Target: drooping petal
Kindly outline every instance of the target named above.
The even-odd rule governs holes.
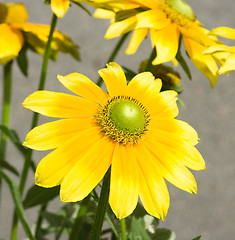
[[[235,71],[235,53],[233,54],[231,54],[227,59],[223,65],[221,67],[218,72],[219,74],[223,74],[228,72],[231,71]]]
[[[136,16],[132,16],[132,17],[126,19],[122,21],[112,23],[108,29],[105,35],[105,38],[108,39],[114,38],[126,33],[134,29],[135,29],[136,23]]]
[[[80,132],[74,135],[74,136],[70,141],[66,142],[61,146],[49,154],[40,161],[37,167],[35,175],[35,184],[47,188],[56,186],[60,184],[62,180],[82,157],[88,152],[90,151],[91,146],[101,139],[96,128],[93,127],[86,130]]]
[[[0,24],[0,63],[4,65],[14,58],[17,57],[22,47],[24,40],[21,32],[13,28],[7,24]]]
[[[46,116],[58,118],[66,118],[89,117],[93,117],[96,113],[99,107],[99,105],[95,103],[80,97],[75,96],[62,93],[53,92],[47,91],[36,91],[25,99],[22,105],[26,108],[34,111]]]
[[[125,52],[127,54],[134,54],[137,50],[139,46],[143,40],[147,35],[149,30],[147,29],[149,28],[141,28],[143,29],[138,29],[134,30],[128,46]]]
[[[98,71],[99,74],[104,81],[106,85],[108,92],[110,96],[111,97],[120,95],[124,95],[126,91],[127,86],[126,82],[126,78],[124,73],[121,67],[117,64],[113,62],[111,62],[107,64],[107,68],[102,69]]]
[[[64,119],[43,124],[34,128],[28,133],[24,142],[23,145],[28,147],[29,148],[36,150],[42,151],[56,148],[62,146],[66,142],[70,141],[73,137],[77,135],[82,131],[83,131],[92,127],[93,119],[91,118],[75,118],[71,119]]]
[[[189,170],[180,162],[178,160],[173,154],[166,150],[166,149],[163,144],[158,144],[160,143],[156,141],[162,138],[161,137],[160,135],[157,139],[156,135],[152,133],[145,137],[145,141],[143,143],[146,148],[150,151],[155,158],[159,166],[158,167],[160,168],[165,179],[170,182],[177,187],[181,189],[190,193],[196,193],[197,191],[197,185],[195,180],[193,176]]]
[[[112,162],[111,173],[110,195],[109,200],[110,205],[117,218],[121,219],[126,217],[132,213],[136,206],[138,201],[139,172],[134,154],[133,155],[133,150],[131,146],[124,146],[120,144],[117,144],[114,153]]]
[[[81,74],[77,73],[71,73],[71,74],[64,76],[58,75],[57,77],[62,84],[67,88],[76,94],[94,102],[98,103],[102,105],[103,104],[107,101],[107,94],[99,87],[88,78],[85,76]]]
[[[156,48],[157,52],[157,55],[153,62],[155,65],[170,61],[174,59],[177,53],[178,49],[179,36],[179,32],[177,26],[174,24],[169,24],[167,27],[161,30],[156,30],[152,29],[151,32],[151,39],[153,44]]]
[[[218,78],[218,67],[216,63],[214,58],[210,55],[207,55],[203,54],[206,49],[207,48],[189,38],[185,37],[183,37],[184,44],[187,52],[195,65],[209,80],[212,88],[216,85]]]
[[[221,44],[218,44],[211,46],[206,49],[203,53],[204,54],[210,54],[220,52],[234,52],[235,54],[235,47],[231,47]]]
[[[51,7],[52,11],[56,14],[56,16],[60,18],[64,16],[67,11],[69,7],[69,0],[51,0]]]
[[[61,201],[66,202],[75,202],[81,200],[87,196],[95,187],[101,180],[104,176],[108,169],[111,163],[114,147],[113,143],[108,140],[109,139],[102,138],[94,144],[90,145],[90,149],[80,158],[72,169],[68,173],[63,180],[61,184],[61,188],[60,193]]]
[[[235,40],[235,29],[227,27],[217,27],[219,28],[212,29],[209,33],[209,34],[222,37],[226,38],[233,39]]]
[[[140,172],[140,177],[139,181],[140,183],[140,187],[139,191],[141,201],[144,207],[149,214],[163,220],[167,213],[169,207],[170,201],[168,190],[162,175],[161,170],[157,164],[156,165],[156,160],[150,152],[142,145],[137,145],[135,151],[136,149],[136,156],[139,164]]]
[[[28,15],[26,7],[21,3],[9,3],[5,4],[0,4],[0,12],[1,14],[0,19],[0,23],[7,23],[9,24],[17,22],[18,23],[23,23],[27,21],[28,17]]]

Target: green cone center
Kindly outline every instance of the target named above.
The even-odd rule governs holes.
[[[126,100],[121,100],[123,101],[115,101],[109,105],[108,116],[110,119],[113,125],[119,130],[130,133],[140,133],[145,127],[146,122],[145,115],[143,111],[136,103]]]
[[[188,18],[188,19],[193,20],[195,19],[195,16],[191,7],[186,3],[181,0],[169,0],[168,3],[169,6],[173,8],[173,9],[177,11]]]

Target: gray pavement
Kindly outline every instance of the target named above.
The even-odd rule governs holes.
[[[169,228],[175,232],[178,240],[189,240],[201,234],[203,240],[235,240],[235,156],[235,126],[234,122],[235,116],[235,72],[231,72],[229,76],[221,76],[214,90],[210,88],[208,80],[190,63],[193,78],[190,82],[179,66],[177,69],[181,74],[185,92],[180,96],[186,105],[185,109],[180,108],[179,119],[185,120],[197,130],[201,140],[198,147],[206,162],[207,170],[199,172],[194,172],[198,185],[198,194],[193,196],[168,184],[171,197],[171,205],[165,221],[160,223],[160,227]],[[63,75],[73,72],[79,72],[95,80],[97,79],[97,70],[101,69],[118,39],[104,41],[103,37],[110,22],[103,20],[98,20],[90,17],[83,11],[73,5],[65,17],[58,21],[58,29],[69,35],[80,47],[82,62],[76,62],[68,55],[60,54],[57,62],[50,61],[46,86],[46,90],[59,91],[66,91],[55,78],[58,73]],[[19,132],[21,138],[24,138],[29,129],[32,113],[22,108],[21,104],[24,98],[37,89],[40,73],[42,58],[32,53],[28,53],[30,67],[28,79],[24,77],[19,71],[16,65],[14,65],[12,107],[12,113],[11,126]],[[199,19],[209,29],[221,26],[235,27],[235,19],[234,14],[235,4],[233,0],[206,0],[189,1]],[[0,239],[10,239],[10,233],[13,205],[8,188],[4,184],[0,213]],[[141,46],[137,53],[132,56],[125,55],[123,47],[115,62],[134,70],[138,69],[139,62],[148,57],[151,51],[149,38]],[[21,1],[28,7],[31,22],[49,24],[51,17],[50,7],[43,5],[43,0],[25,0]],[[9,161],[21,171],[23,160],[14,148],[9,143],[7,154]],[[35,213],[38,209],[27,211],[27,217],[32,224],[35,220]],[[62,206],[58,198],[51,205],[51,209],[56,209]],[[34,158],[37,163],[46,153],[35,153]],[[28,178],[27,187],[31,186],[35,180],[31,173]],[[20,226],[19,240],[26,239],[25,235]],[[45,118],[40,118],[41,123],[49,120]],[[2,68],[0,68],[0,76],[2,76]]]

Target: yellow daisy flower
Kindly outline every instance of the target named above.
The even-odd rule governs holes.
[[[181,35],[186,50],[195,65],[203,74],[209,78],[212,87],[214,87],[218,78],[218,66],[212,55],[203,55],[203,51],[209,46],[217,44],[218,40],[214,37],[208,35],[209,31],[203,28],[201,24],[196,18],[190,6],[182,1],[180,0],[153,0],[149,1],[131,0],[114,1],[119,3],[120,1],[121,5],[120,9],[113,9],[114,13],[109,15],[101,10],[96,11],[95,16],[103,18],[109,16],[112,20],[111,24],[106,33],[105,38],[107,39],[114,38],[133,30],[133,34],[126,50],[126,54],[134,54],[143,40],[150,33],[152,45],[157,49],[157,55],[153,62],[155,65],[170,61],[174,61],[179,47],[179,40]],[[136,5],[130,10],[130,3]],[[125,3],[127,4],[127,8],[122,9]]]
[[[139,196],[147,213],[164,220],[169,206],[169,195],[165,179],[181,189],[191,193],[197,193],[197,183],[188,168],[199,170],[205,169],[205,164],[203,158],[194,146],[198,143],[198,136],[195,130],[185,122],[174,119],[178,114],[177,101],[177,93],[173,90],[160,92],[162,83],[160,79],[155,79],[151,72],[144,72],[137,75],[127,84],[125,74],[119,65],[115,63],[109,63],[105,69],[101,69],[99,73],[105,83],[108,90],[108,94],[82,74],[72,73],[66,76],[58,75],[59,81],[67,88],[79,96],[47,91],[38,91],[27,97],[23,103],[24,107],[49,117],[61,118],[61,120],[50,122],[34,128],[28,134],[23,145],[36,150],[43,150],[55,149],[40,161],[36,171],[35,178],[36,184],[47,188],[61,185],[60,194],[62,202],[75,202],[83,199],[92,191],[101,180],[111,165],[111,178],[109,202],[112,209],[118,218],[124,218],[131,214],[136,207]]]
[[[41,25],[37,24],[27,23],[28,15],[27,10],[23,4],[19,3],[12,3],[2,4],[0,3],[0,63],[5,65],[8,62],[14,58],[17,57],[25,42],[35,51],[40,54],[44,54],[45,47],[49,36],[50,26],[46,25]],[[56,30],[53,35],[53,38],[51,48],[51,58],[55,59],[59,51],[72,54],[76,59],[79,59],[78,47],[75,45],[67,35],[63,34]]]
[[[219,44],[212,46],[205,50],[204,53],[205,54],[212,54],[217,55],[215,54],[223,55],[224,57],[224,63],[220,64],[222,65],[219,70],[218,73],[221,74],[227,73],[230,71],[235,71],[235,48],[233,45],[232,47],[223,45],[224,44]],[[210,34],[213,35],[230,39],[235,40],[235,29],[230,28],[226,27],[220,27],[210,31]]]

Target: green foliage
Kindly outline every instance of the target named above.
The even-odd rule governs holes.
[[[28,60],[26,54],[27,49],[27,45],[23,47],[19,53],[18,57],[17,58],[17,62],[20,69],[22,73],[26,76],[28,76]]]
[[[157,240],[175,240],[176,238],[176,237],[175,233],[168,229],[162,228],[158,228],[155,232],[152,239]]]
[[[199,236],[193,239],[191,240],[200,240],[201,238],[201,236]]]
[[[40,187],[36,185],[33,185],[28,191],[24,200],[23,203],[24,208],[26,209],[39,205],[44,204],[55,198],[55,197],[59,195],[59,186],[51,188],[46,188]]]
[[[17,176],[19,176],[19,174],[16,168],[6,161],[0,158],[0,168],[5,169],[9,171]]]

